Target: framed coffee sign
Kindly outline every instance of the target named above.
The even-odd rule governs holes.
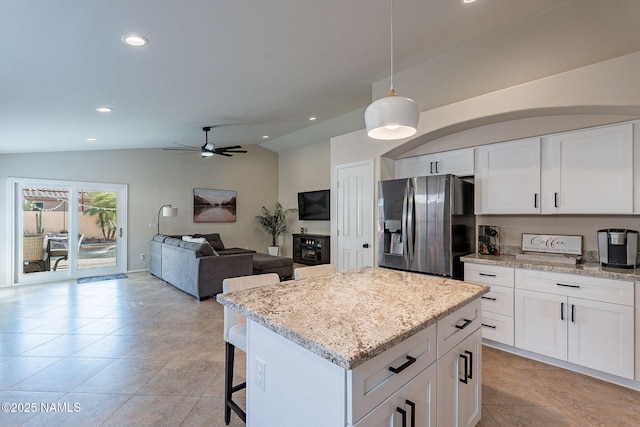
[[[582,255],[582,240],[583,236],[565,235],[528,234],[523,232],[522,237],[521,251],[526,252],[550,253],[570,255]]]

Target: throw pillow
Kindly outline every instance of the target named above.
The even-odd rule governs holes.
[[[182,236],[182,240],[187,242],[200,243],[204,243],[208,241],[204,238],[196,238],[191,236],[185,235],[187,236]]]

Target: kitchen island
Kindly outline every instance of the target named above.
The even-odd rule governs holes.
[[[365,268],[320,277],[288,282],[217,296],[218,301],[248,318],[247,367],[247,425],[251,427],[268,426],[377,426],[405,418],[408,425],[440,425],[476,425],[480,415],[481,348],[479,296],[489,291],[489,287],[439,277],[379,268]]]

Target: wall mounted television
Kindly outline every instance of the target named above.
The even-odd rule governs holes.
[[[298,193],[298,216],[299,220],[330,220],[330,190],[319,190],[317,191],[302,192]]]

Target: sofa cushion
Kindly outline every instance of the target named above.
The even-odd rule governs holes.
[[[194,250],[196,258],[207,256],[218,255],[209,244],[208,242],[203,243],[193,242],[181,241],[178,246],[185,249]]]
[[[243,254],[254,253],[257,251],[248,249],[240,248],[229,248],[223,250],[217,251],[219,255],[228,255]]]
[[[172,246],[176,246],[176,247],[180,246],[180,243],[182,243],[182,240],[177,238],[171,237],[167,237],[164,241],[164,243]]]
[[[204,237],[210,244],[215,251],[221,251],[225,249],[225,247],[220,237],[219,233],[212,233],[210,234],[194,234],[193,237],[195,238],[199,238]]]
[[[153,236],[152,240],[155,241],[159,242],[161,243],[165,241],[165,240],[168,236],[160,234],[157,234]]]

